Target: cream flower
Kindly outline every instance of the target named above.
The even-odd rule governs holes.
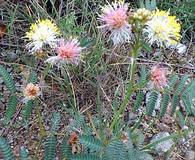
[[[25,38],[28,38],[30,42],[27,45],[28,50],[29,48],[30,53],[34,53],[41,50],[43,46],[48,44],[49,45],[52,47],[56,44],[55,43],[57,37],[60,33],[57,27],[53,22],[48,19],[44,20],[39,20],[35,23],[33,23],[30,27],[30,31],[28,32],[26,32],[26,34]]]
[[[151,18],[146,24],[146,26],[143,31],[146,36],[147,36],[147,40],[151,45],[155,43],[156,44],[159,46],[164,46],[168,47],[175,44],[179,41],[181,36],[180,33],[181,27],[179,23],[177,21],[175,16],[171,16],[170,17],[169,12],[161,11],[157,10],[153,12]]]
[[[53,65],[58,65],[58,67],[62,65],[63,64],[69,63],[78,64],[81,59],[81,52],[83,48],[79,46],[81,45],[80,44],[77,39],[73,39],[66,41],[64,39],[60,39],[56,48],[56,50],[57,56],[52,56],[47,59],[46,62],[51,63]]]
[[[128,5],[123,2],[114,2],[114,3],[106,5],[107,6],[102,7],[102,12],[101,16],[100,14],[98,19],[99,19],[102,25],[97,28],[102,28],[104,33],[110,32],[110,38],[113,42],[115,46],[116,45],[120,43],[128,42],[132,37],[132,30],[131,26],[128,22],[128,17],[127,13],[128,9]]]
[[[40,95],[40,93],[41,93],[38,85],[34,85],[33,83],[28,83],[26,87],[23,92],[25,98],[23,99],[26,101],[34,99]]]
[[[148,10],[144,8],[142,8],[138,9],[133,15],[133,18],[139,19],[141,21],[145,23],[146,22],[151,18],[151,11]]]

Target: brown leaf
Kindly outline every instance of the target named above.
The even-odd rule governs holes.
[[[6,31],[6,25],[0,24],[0,38],[1,38],[5,35]]]

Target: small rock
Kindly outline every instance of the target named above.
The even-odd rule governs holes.
[[[187,151],[186,155],[186,159],[189,160],[195,160],[195,151],[194,151],[190,150],[192,151]]]
[[[178,53],[183,54],[186,52],[187,48],[187,46],[183,44],[179,43],[176,44],[171,46],[170,48],[175,49],[176,49]]]
[[[168,140],[161,142],[154,146],[156,147],[154,148],[157,154],[160,155],[161,155],[166,152],[169,151],[174,144],[174,143],[172,139],[168,139]],[[171,135],[167,132],[161,132],[159,133],[152,138],[151,143],[152,143],[156,141],[165,137],[169,136]]]

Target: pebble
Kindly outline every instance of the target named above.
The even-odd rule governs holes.
[[[187,151],[186,158],[186,160],[195,160],[195,151],[189,150],[191,151]]]
[[[174,144],[173,140],[172,139],[168,139],[168,140],[161,142],[156,145],[155,146],[154,148],[156,153],[159,155],[161,155],[170,150],[171,148]],[[159,132],[157,135],[153,136],[152,141],[151,139],[151,143],[152,143],[160,139],[171,135],[167,132]]]

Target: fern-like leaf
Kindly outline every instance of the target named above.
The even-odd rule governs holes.
[[[184,95],[184,93],[181,98],[182,101],[185,107],[185,108],[187,115],[190,115],[192,111],[191,112],[192,103],[191,105],[190,100],[187,94]]]
[[[185,84],[188,79],[188,75],[185,75],[181,80],[179,84],[177,86],[175,92],[175,94],[179,95],[184,87]]]
[[[128,160],[153,160],[153,157],[150,155],[146,153],[133,148],[132,148],[128,150]]]
[[[166,92],[163,96],[161,103],[161,108],[160,117],[163,117],[165,115],[168,105],[170,101],[170,95],[167,93]]]
[[[133,110],[134,112],[141,106],[142,102],[144,99],[144,93],[141,91],[137,94],[136,99],[134,103]]]
[[[186,83],[188,79],[188,75],[185,75],[181,80],[177,86],[176,87],[172,101],[172,109],[171,113],[174,114],[177,106],[179,104],[180,96],[185,84]]]
[[[181,112],[179,111],[177,111],[176,114],[178,118],[180,126],[181,126],[181,128],[185,126],[185,120]]]
[[[34,101],[33,100],[29,100],[25,105],[23,109],[22,110],[22,116],[24,120],[28,120],[28,118],[29,118],[31,113],[34,106]]]
[[[1,64],[0,67],[0,77],[1,75],[8,89],[11,93],[15,93],[16,92],[16,88],[14,83],[13,78],[8,72]]]
[[[152,91],[149,96],[148,100],[146,102],[147,115],[151,116],[155,108],[156,103],[158,98],[158,93],[156,91]]]
[[[51,127],[51,131],[52,133],[57,131],[59,128],[60,120],[61,118],[60,113],[56,112],[54,112],[52,116],[53,116],[51,121],[52,123]]]
[[[88,148],[92,151],[100,151],[102,147],[102,143],[99,139],[95,138],[92,136],[85,135],[81,135],[79,138],[80,143],[84,145],[84,146]]]
[[[56,155],[56,149],[57,141],[57,137],[53,135],[50,136],[46,139],[45,146],[44,160],[54,160]]]
[[[37,73],[33,70],[30,74],[28,79],[28,83],[31,83],[36,84],[38,80]]]
[[[128,158],[128,153],[126,148],[122,142],[120,141],[112,141],[106,148],[105,152],[105,156],[107,160],[127,160]]]
[[[72,160],[102,160],[100,158],[94,155],[86,154],[78,154],[73,156],[69,159]]]
[[[171,114],[174,114],[177,106],[178,106],[179,102],[179,95],[174,95],[172,99],[172,105]]]
[[[169,84],[168,82],[169,86],[168,84],[169,91],[172,91],[174,86],[175,86],[175,85],[179,78],[178,75],[175,74],[171,76],[169,80]]]
[[[28,151],[25,147],[21,147],[20,152],[20,160],[29,160]]]
[[[147,81],[148,75],[148,74],[145,66],[142,66],[141,68],[140,77],[137,84],[137,87],[142,88],[145,86],[146,86],[148,79]]]
[[[2,137],[0,137],[0,150],[3,156],[3,159],[8,160],[14,160],[15,159],[11,148],[6,139]]]
[[[71,147],[68,143],[68,138],[65,138],[62,142],[60,147],[62,158],[63,159],[70,159],[70,158],[72,155],[72,151]]]
[[[4,119],[4,123],[7,124],[9,123],[12,117],[16,111],[17,103],[18,105],[18,100],[16,96],[14,95],[12,95],[9,99],[6,109],[5,118]]]

